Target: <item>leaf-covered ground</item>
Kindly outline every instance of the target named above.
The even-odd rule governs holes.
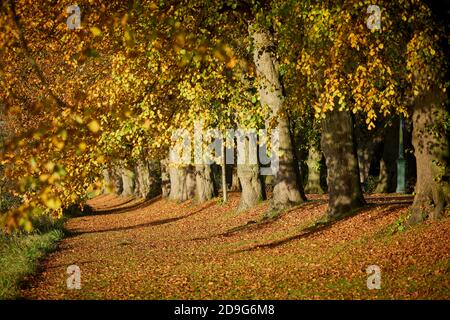
[[[223,206],[216,199],[200,206],[190,203],[176,204],[160,199],[143,203],[136,200],[106,195],[96,198],[89,204],[97,210],[95,215],[71,219],[66,225],[70,233],[60,244],[58,251],[50,255],[43,265],[43,272],[32,278],[22,292],[24,298],[37,299],[239,299],[392,299],[450,299],[450,219],[429,223],[401,232],[392,233],[410,204],[411,197],[398,197],[372,196],[368,198],[369,206],[356,215],[332,224],[313,224],[322,218],[326,209],[326,198],[322,196],[310,196],[311,201],[281,215],[278,219],[260,222],[268,204],[264,202],[254,209],[242,214],[234,213],[240,194],[231,194],[230,202]],[[77,264],[81,269],[82,290],[66,289],[67,266]],[[381,268],[381,290],[369,290],[366,284],[367,278],[366,267],[375,264]]]

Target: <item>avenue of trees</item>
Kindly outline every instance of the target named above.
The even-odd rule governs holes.
[[[364,191],[388,193],[397,191],[397,161],[404,145],[408,187],[415,197],[410,211],[409,224],[442,217],[450,200],[448,66],[448,29],[438,10],[423,0],[377,1],[375,9],[373,1],[253,0],[181,0],[77,1],[78,10],[66,9],[74,5],[71,0],[51,1],[5,0],[0,6],[0,144],[0,192],[20,199],[12,208],[2,208],[2,222],[8,230],[30,227],[31,216],[43,214],[61,215],[70,205],[83,203],[91,192],[101,191],[150,199],[160,194],[174,201],[194,200],[202,203],[230,190],[242,193],[238,211],[247,210],[266,198],[270,199],[270,215],[307,201],[307,193],[329,193],[329,218],[338,219],[365,206]],[[255,134],[228,140],[215,155],[215,163],[178,164],[173,160],[179,152],[173,133],[180,129],[187,130],[195,140],[195,128],[208,132],[221,132],[224,137],[229,130],[277,130],[279,169],[274,175],[261,175],[261,169],[267,166],[253,148],[255,141],[262,145],[262,137]],[[236,157],[239,144],[249,156],[243,161],[224,164],[224,150]],[[201,137],[205,148],[216,138],[212,134]],[[403,142],[399,144],[399,122],[401,126]],[[371,185],[375,173],[377,185]]]

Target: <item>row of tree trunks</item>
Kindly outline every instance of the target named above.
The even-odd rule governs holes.
[[[144,160],[140,160],[133,169],[125,168],[111,168],[103,170],[103,180],[104,182],[103,193],[113,193],[124,196],[132,196],[145,199],[153,198],[154,197],[161,193],[161,181],[160,174],[161,176],[159,165],[157,162],[151,162]]]
[[[167,170],[168,171],[163,171],[165,176],[163,183],[163,196],[168,198],[173,201],[182,202],[193,199],[198,203],[202,203],[212,199],[216,196],[216,192],[212,172],[211,165],[187,165],[181,166],[173,164],[169,164]],[[167,172],[168,172],[169,179],[167,181]]]
[[[449,202],[449,177],[447,161],[448,157],[448,140],[439,138],[428,129],[434,124],[444,122],[444,110],[439,103],[439,91],[435,92],[419,101],[414,109],[413,122],[414,126],[413,139],[418,171],[415,199],[410,223],[416,223],[423,220],[426,215],[425,205],[433,204],[434,208],[430,216],[433,220],[441,217],[444,208]],[[352,115],[348,111],[335,111],[328,113],[322,123],[323,129],[321,143],[328,171],[327,179],[329,196],[329,205],[328,214],[333,217],[339,217],[362,207],[365,203],[361,187],[361,174],[367,175],[368,163],[360,168],[356,148]],[[199,202],[207,201],[215,195],[214,184],[210,166],[195,166],[195,191],[193,191],[192,166],[179,169],[171,169],[170,193],[173,200],[182,201],[193,198],[195,194]],[[243,211],[252,207],[264,198],[263,188],[259,172],[259,165],[252,163],[247,157],[246,162],[233,167],[232,191],[242,189],[242,194],[238,210]],[[380,170],[380,185],[387,184],[380,192],[391,192],[395,185],[389,187],[389,183],[385,179],[395,180],[395,173],[384,167],[385,158],[389,158],[389,163],[395,164],[397,139],[395,139],[396,126],[394,126],[386,130],[382,164]],[[295,186],[295,171],[287,170],[278,175],[275,184],[273,206],[277,208],[289,206],[293,203],[289,190],[290,186]],[[309,152],[308,166],[309,170],[307,190],[312,193],[321,193],[319,165],[321,155],[319,150],[311,148]],[[245,154],[249,155],[250,141],[245,137]],[[281,168],[293,162],[293,158],[287,158],[287,162],[281,163]],[[372,154],[370,147],[367,151]]]
[[[417,223],[425,218],[423,207],[431,203],[434,208],[429,216],[434,219],[440,218],[445,207],[450,201],[449,174],[448,170],[449,144],[445,132],[438,136],[429,128],[445,121],[443,102],[446,97],[439,88],[434,88],[415,101],[413,120],[413,142],[417,164],[417,176],[416,191],[410,223]],[[352,114],[348,111],[333,110],[328,113],[322,123],[321,145],[326,162],[329,200],[328,215],[333,218],[339,218],[360,208],[365,205],[361,185],[368,177],[371,160],[374,152],[374,145],[362,146],[358,159]],[[261,104],[269,106],[277,122],[276,128],[279,135],[279,168],[274,175],[273,195],[270,208],[278,210],[287,208],[306,200],[297,168],[297,163],[293,150],[288,117],[283,112],[283,90],[279,75],[277,60],[273,51],[274,43],[268,30],[261,29],[261,26],[250,25],[249,30],[254,46],[253,58],[255,63]],[[192,192],[192,165],[182,168],[170,168],[170,199],[183,202],[197,194],[199,202],[207,201],[214,193],[214,185],[209,166],[196,166],[195,193]],[[236,171],[242,190],[238,211],[243,211],[252,207],[262,200],[264,195],[258,162],[249,161],[250,142],[248,138],[244,138],[246,160],[237,164]],[[394,146],[399,139],[385,138],[383,157],[380,170],[380,182],[377,192],[388,192],[393,191],[390,181],[395,177],[394,154],[399,149]],[[310,176],[307,188],[310,192],[320,193],[320,174],[312,162],[317,163],[320,153],[312,148],[310,152]],[[233,183],[231,187],[237,189],[237,183]]]

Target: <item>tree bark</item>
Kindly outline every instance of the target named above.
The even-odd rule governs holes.
[[[144,199],[149,199],[161,193],[161,185],[159,176],[160,174],[160,170],[156,162],[151,162],[143,159],[138,162],[135,169],[136,175],[136,185],[138,186],[136,189],[136,195]]]
[[[375,193],[390,193],[395,192],[397,180],[396,181],[397,171],[398,147],[398,142],[399,138],[398,135],[399,129],[397,120],[394,124],[386,128],[384,133],[383,152],[382,158],[380,161],[380,170],[379,181],[376,188]]]
[[[392,180],[392,177],[389,177],[389,174],[388,169],[385,161],[382,157],[380,160],[380,169],[377,186],[376,185],[375,193],[388,193],[389,187],[389,180]]]
[[[238,213],[244,211],[254,206],[259,203],[263,199],[262,192],[262,187],[261,182],[259,176],[259,165],[238,165],[238,175],[241,183],[242,189],[241,197],[238,209]]]
[[[369,132],[366,128],[362,128],[357,126],[355,131],[357,143],[357,151],[359,167],[360,175],[360,180],[362,188],[365,189],[371,167],[371,164],[376,152],[377,147],[379,146],[383,139],[382,129],[378,129],[376,128],[370,131]]]
[[[223,203],[226,203],[228,200],[228,190],[227,181],[226,176],[227,178],[226,172],[227,174],[226,165],[226,150],[225,143],[223,143],[222,150],[221,164],[222,180],[222,187],[223,199]]]
[[[111,169],[111,178],[113,189],[113,193],[118,194],[116,195],[121,195],[123,191],[123,181],[121,173],[121,170],[116,168],[112,168],[114,169]]]
[[[169,198],[170,200],[178,202],[183,202],[187,200],[192,199],[195,195],[195,176],[194,171],[191,166],[184,166],[176,167],[173,165],[171,165],[169,171],[171,188]]]
[[[134,168],[133,166],[134,180],[133,195],[138,198],[142,198],[141,193],[141,189],[144,189],[145,187],[146,186],[140,184],[144,182],[143,179],[145,178],[140,177],[140,173],[141,174],[143,173],[139,171],[142,169],[138,168],[139,164],[135,164]]]
[[[122,169],[121,170],[121,174],[123,186],[123,189],[121,195],[124,196],[134,196],[135,186],[135,176],[134,172],[128,169],[124,168]]]
[[[103,183],[102,194],[109,194],[113,187],[110,170],[108,169],[104,169],[102,172],[103,179]]]
[[[196,192],[196,175],[195,168],[193,165],[189,165],[185,168],[186,172],[186,187],[185,185],[186,191],[186,195],[187,199],[185,200],[193,199],[195,198]]]
[[[195,199],[198,203],[202,203],[212,199],[216,194],[214,186],[214,182],[213,180],[211,167],[210,165],[200,164],[195,166],[196,190]]]
[[[183,170],[178,169],[173,163],[170,163],[169,166],[170,188],[170,190],[169,199],[173,201],[181,201],[182,195],[182,187],[184,182],[182,176]]]
[[[236,192],[237,191],[241,191],[241,188],[239,179],[237,171],[237,167],[238,166],[234,165],[232,167],[232,180],[231,184],[230,191]]]
[[[170,200],[178,202],[183,202],[190,199],[194,198],[195,194],[195,168],[191,165],[182,163],[178,163],[179,159],[178,160],[176,152],[174,149],[170,149],[169,154],[169,167],[170,185],[171,185],[169,197]]]
[[[319,150],[315,147],[311,146],[309,150],[307,163],[308,169],[308,180],[305,189],[306,193],[317,194],[323,194],[324,192],[321,186],[320,179],[320,168],[321,154]]]
[[[327,170],[327,178],[329,198],[329,202],[328,215],[333,218],[339,218],[350,212],[363,206],[365,202],[362,192],[359,177],[359,171],[358,162],[354,140],[352,115],[347,111],[342,111],[334,110],[327,113],[326,118],[322,121],[323,131],[321,141],[321,146],[326,160]]]
[[[273,197],[271,201],[271,207],[275,210],[281,210],[302,202],[306,199],[304,193],[302,185],[298,183],[297,171],[295,169],[296,164],[294,158],[288,118],[279,112],[283,112],[283,91],[281,82],[279,76],[278,63],[273,52],[274,43],[271,36],[267,30],[260,30],[261,26],[250,25],[249,29],[254,45],[253,59],[256,66],[256,70],[259,86],[259,92],[261,104],[269,106],[273,116],[277,117],[277,128],[279,135],[279,168],[274,174],[274,180]]]
[[[161,181],[162,197],[165,198],[169,197],[171,188],[169,171],[168,164],[169,166],[168,159],[164,159],[160,161],[161,171]]]
[[[260,179],[259,168],[257,161],[257,149],[252,147],[248,136],[239,137],[241,145],[238,145],[238,155],[237,174],[239,178],[242,189],[238,212],[244,211],[258,204],[263,198],[262,184]],[[239,160],[239,153],[244,153],[245,157]],[[253,157],[253,159],[249,158]]]
[[[446,119],[444,103],[446,96],[438,87],[432,87],[429,91],[417,98],[414,104],[413,119],[413,136],[412,141],[416,158],[417,170],[417,177],[414,202],[412,206],[411,215],[408,222],[411,225],[422,222],[428,217],[434,221],[442,217],[446,205],[450,204],[450,175],[448,163],[449,159],[449,142],[445,130],[442,125]]]

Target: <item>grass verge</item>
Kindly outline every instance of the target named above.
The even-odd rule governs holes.
[[[40,233],[29,234],[4,235],[0,234],[0,299],[15,299],[20,298],[20,286],[26,276],[35,273],[38,267],[39,261],[56,248],[58,242],[63,236],[63,230],[59,228]]]

